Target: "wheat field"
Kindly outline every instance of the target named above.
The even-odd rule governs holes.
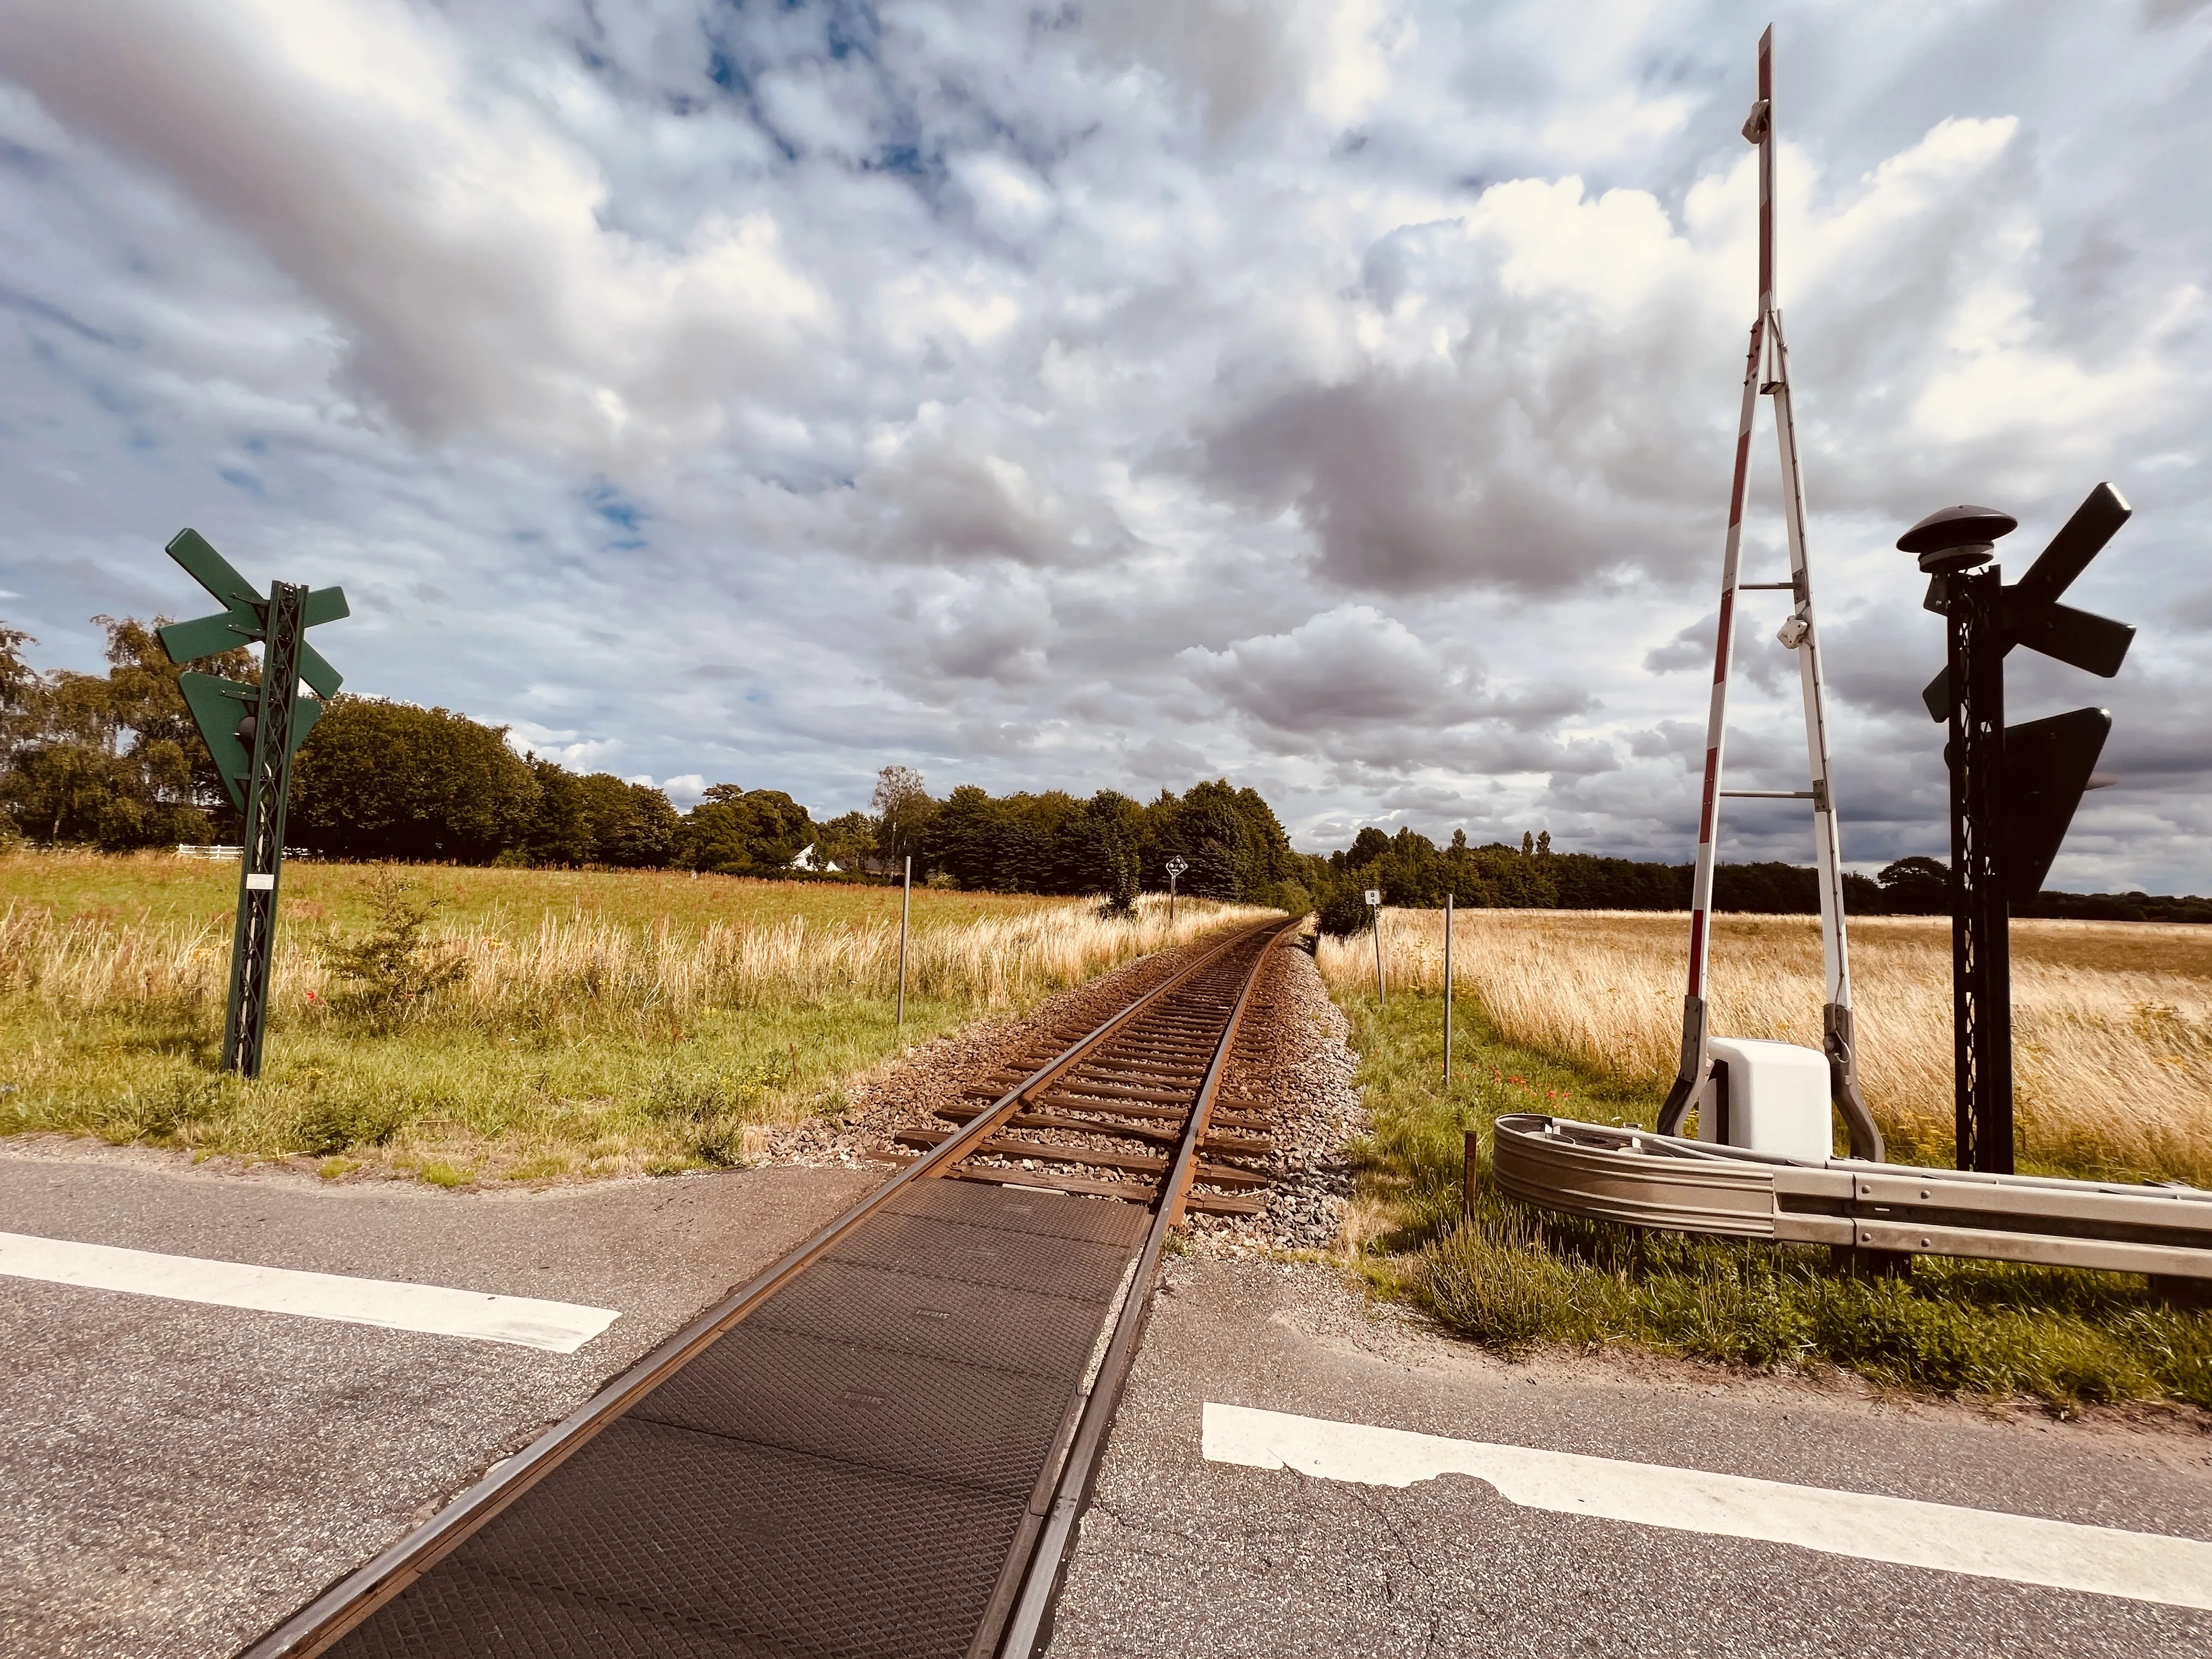
[[[2156,924],[2021,921],[2013,923],[2016,1112],[2022,1167],[2082,1176],[2159,1176],[2212,1185],[2212,929]],[[1660,1093],[1677,1068],[1687,939],[1686,914],[1472,910],[1457,913],[1453,939],[1454,977],[1507,1040]],[[1953,1066],[1949,924],[1945,918],[1867,918],[1850,924],[1853,993],[1863,1087],[1895,1160],[1933,1164],[1951,1162]],[[1717,916],[1711,963],[1711,1026],[1716,1034],[1820,1046],[1822,994],[1818,923],[1814,917]],[[1396,910],[1383,915],[1385,983],[1433,992],[1443,987],[1443,913]],[[1316,959],[1331,988],[1355,993],[1374,982],[1374,938],[1323,939]]]
[[[544,914],[533,927],[502,928],[495,921],[434,931],[431,943],[465,966],[465,978],[441,996],[441,1019],[589,1006],[601,1012],[743,1007],[775,998],[892,994],[897,984],[899,926],[887,920],[821,921],[794,915],[683,927],[665,915],[638,926],[573,912]],[[1184,899],[1171,922],[1167,899],[1146,896],[1130,920],[1102,919],[1095,900],[1040,902],[1015,913],[916,925],[908,942],[908,993],[994,1010],[1024,1005],[1132,957],[1188,941],[1220,926],[1271,914],[1252,908]],[[0,998],[31,1000],[54,1009],[90,1010],[141,1003],[198,1004],[225,996],[230,942],[228,923],[140,922],[58,915],[48,907],[13,903],[0,916]],[[283,1025],[315,1019],[332,991],[313,929],[285,929],[272,961],[272,1004]]]

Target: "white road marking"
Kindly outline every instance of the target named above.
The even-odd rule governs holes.
[[[573,1353],[620,1317],[617,1310],[532,1298],[223,1261],[0,1232],[0,1274],[147,1295],[172,1299],[514,1344],[562,1353]]]
[[[1203,1455],[1206,1460],[1264,1468],[1291,1468],[1317,1478],[1400,1487],[1455,1472],[1481,1480],[1516,1504],[1566,1514],[1594,1516],[1668,1528],[1791,1544],[1832,1554],[2212,1610],[2212,1542],[1931,1503],[1344,1423],[1208,1401],[1203,1410]]]

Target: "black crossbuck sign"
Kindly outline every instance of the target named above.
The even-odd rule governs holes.
[[[2033,898],[2043,884],[2110,732],[2111,716],[2100,708],[2086,708],[2004,729],[2000,867],[2006,896],[2014,902]],[[2000,589],[1997,632],[2000,657],[2020,645],[2107,679],[2118,674],[2135,636],[2135,627],[2066,605],[2058,599],[2132,514],[2130,507],[2109,483],[2100,483],[2063,526],[2020,580]],[[1947,665],[1923,690],[1923,702],[1935,721],[1948,722],[1954,711],[1951,668]],[[1950,610],[1948,577],[1932,576],[1924,607],[1940,614]]]

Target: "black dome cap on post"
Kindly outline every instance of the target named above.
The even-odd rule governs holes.
[[[1920,569],[1926,574],[1948,573],[1970,568],[1984,562],[1994,541],[2017,528],[2017,519],[1996,509],[1971,505],[1960,505],[1934,512],[1909,528],[1895,544],[1899,550],[1917,555]]]

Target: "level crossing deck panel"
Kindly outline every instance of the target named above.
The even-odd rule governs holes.
[[[1143,1208],[1012,1188],[929,1180],[910,1185],[339,1644],[341,1659],[457,1659],[462,1655],[569,1656],[959,1656],[966,1653],[1071,1413],[1105,1319],[1149,1219]]]

